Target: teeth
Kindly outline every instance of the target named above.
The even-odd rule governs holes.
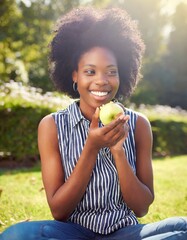
[[[109,93],[107,92],[101,92],[95,91],[91,91],[92,94],[99,96],[105,96]]]

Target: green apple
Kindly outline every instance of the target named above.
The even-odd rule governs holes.
[[[124,114],[124,111],[122,107],[117,103],[111,101],[111,102],[108,103],[101,106],[100,108],[99,117],[101,121],[103,124],[104,125],[108,124],[112,121],[120,114]]]

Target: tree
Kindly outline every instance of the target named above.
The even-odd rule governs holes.
[[[161,13],[161,0],[153,1],[155,0],[133,0],[129,1],[125,0],[119,0],[113,1],[111,0],[109,4],[108,5],[110,6],[119,7],[123,9],[128,10],[127,11],[133,19],[137,21],[139,27],[142,34],[142,37],[144,40],[146,47],[145,57],[151,58],[152,59],[156,59],[160,54],[161,44],[162,46],[163,42],[162,30],[165,24],[166,18]]]
[[[173,29],[170,34],[168,47],[168,51],[166,55],[163,59],[164,63],[164,68],[166,75],[168,72],[171,77],[167,82],[167,86],[165,94],[163,98],[163,103],[168,102],[172,106],[180,106],[187,109],[187,57],[186,59],[187,53],[187,30],[186,32],[187,26],[187,4],[180,3],[177,7],[172,19]]]
[[[20,11],[19,10],[15,1],[7,0],[2,0],[1,2],[0,15],[0,47],[1,51],[0,60],[0,76],[1,80],[5,81],[9,81],[11,79],[17,80],[17,79],[21,78],[23,82],[27,82],[28,80],[27,73],[25,67],[21,58],[20,57],[20,51],[17,49],[21,49],[23,45],[22,44],[22,33],[24,30],[23,26],[21,23],[22,16]]]
[[[61,1],[57,0],[52,0],[48,1],[44,0],[38,1],[31,1],[31,4],[29,8],[27,7],[21,1],[20,7],[23,14],[24,23],[28,29],[28,36],[26,36],[24,44],[26,47],[25,54],[24,52],[26,62],[28,66],[29,78],[30,83],[36,87],[40,87],[45,90],[52,90],[53,88],[51,81],[49,81],[48,64],[48,58],[49,48],[48,48],[56,20],[72,8],[79,5],[79,1],[77,0],[68,1],[68,0]]]
[[[58,17],[59,17],[72,8],[79,5],[79,0],[74,0],[70,1],[66,0],[62,1],[56,0],[39,0],[41,1],[30,0],[30,4],[26,5],[24,1],[14,0],[1,0],[0,19],[0,47],[2,50],[2,54],[0,57],[0,72],[1,80],[6,81],[12,79],[16,81],[21,81],[37,87],[40,87],[46,91],[53,89],[52,84],[49,80],[48,65],[48,48],[54,25]]]
[[[145,54],[143,60],[142,72],[143,74],[143,80],[139,83],[139,87],[138,87],[130,100],[138,105],[141,103],[153,104],[157,103],[158,96],[158,92],[156,92],[153,86],[155,84],[154,80],[159,86],[159,82],[156,80],[157,76],[157,71],[159,67],[159,63],[162,56],[164,54],[165,44],[162,32],[165,26],[166,22],[166,16],[161,13],[161,0],[154,1],[148,0],[133,0],[129,1],[123,0],[118,0],[114,1],[110,1],[110,6],[116,6],[126,10],[135,21],[137,21],[138,26],[140,29],[146,48]]]
[[[161,59],[153,65],[147,76],[149,77],[150,81],[150,91],[153,95],[157,103],[164,105],[169,105],[173,107],[179,106],[187,110],[187,90],[186,92],[187,86],[187,44],[186,46],[187,38],[187,4],[181,4],[177,6],[176,10],[171,19],[172,19],[173,30],[171,31],[169,36],[167,48],[167,52],[163,55]]]

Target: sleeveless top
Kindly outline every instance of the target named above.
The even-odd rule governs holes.
[[[125,203],[121,194],[117,171],[115,165],[113,157],[108,147],[103,147],[98,153],[96,164],[93,170],[92,175],[84,195],[82,199],[77,206],[69,218],[68,221],[79,224],[99,234],[109,234],[119,229],[129,225],[134,225],[138,223],[136,216],[133,212]],[[88,134],[90,122],[82,114],[78,105],[78,102],[74,102],[65,109],[52,114],[57,127],[59,146],[63,166],[65,174],[65,180],[67,180],[71,174],[80,156]],[[126,114],[130,115],[130,118],[128,122],[129,126],[129,131],[128,136],[124,143],[124,147],[127,158],[135,174],[136,174],[136,155],[134,133],[138,114],[130,109],[126,109]],[[99,126],[102,127],[102,125],[99,121]]]

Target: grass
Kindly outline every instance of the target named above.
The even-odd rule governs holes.
[[[2,231],[10,225],[20,221],[52,219],[47,203],[41,177],[40,168],[41,167],[37,166],[35,168],[22,170],[0,171],[0,232]],[[153,162],[155,185],[155,200],[150,209],[149,213],[144,217],[140,219],[141,224],[155,221],[172,216],[187,216],[187,179],[186,175],[187,171],[187,156],[180,156],[161,159],[155,159]]]
[[[187,155],[183,156],[174,157],[170,158],[170,157],[162,159],[153,160],[154,177],[155,197],[155,201],[151,206],[147,215],[140,220],[140,222],[145,223],[161,220],[161,219],[173,216],[187,216],[187,159]]]
[[[50,219],[51,217],[50,211],[48,207],[42,182],[40,168],[39,166],[32,169],[26,170],[1,171],[0,178],[0,188],[2,192],[0,199],[0,232],[8,226],[17,222],[22,221],[34,220],[45,219]]]

